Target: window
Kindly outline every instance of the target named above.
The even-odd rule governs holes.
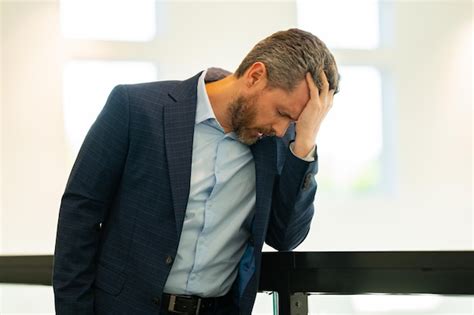
[[[346,0],[299,0],[297,3],[297,17],[299,27],[315,34],[320,38],[331,48],[342,49],[340,48],[353,49],[374,49],[378,47],[379,43],[379,23],[378,4],[377,0],[362,0],[358,1]]]
[[[74,160],[87,132],[103,107],[112,88],[119,84],[127,84],[151,81],[157,80],[157,70],[153,51],[147,48],[150,42],[154,40],[156,35],[156,2],[152,0],[133,1],[129,0],[61,0],[60,5],[61,28],[63,36],[66,40],[65,59],[63,74],[63,89],[64,123],[70,150],[70,159]],[[87,40],[79,43],[78,40]]]
[[[320,172],[319,181],[328,190],[335,190],[347,193],[363,193],[375,188],[380,181],[380,160],[382,152],[382,119],[381,76],[376,67],[364,66],[345,66],[338,68],[341,75],[340,89],[341,93],[336,95],[333,106],[321,128],[318,141],[318,146],[324,149],[324,154],[320,155],[320,163],[324,165]]]
[[[387,77],[381,70],[385,61],[379,38],[379,14],[380,8],[377,0],[350,1],[346,0],[323,1],[297,0],[297,15],[298,27],[311,32],[323,40],[335,55],[341,76],[340,93],[336,95],[333,106],[324,123],[318,136],[319,157],[321,168],[318,177],[319,184],[324,187],[327,192],[358,196],[370,193],[388,192],[392,187],[389,170],[391,161],[383,158],[392,143],[386,135],[390,135],[390,126],[384,123],[384,117],[390,104],[384,103],[384,89]]]
[[[138,1],[126,0],[64,0],[60,2],[61,27],[64,37],[77,39],[102,40],[141,41],[148,41],[154,38],[156,28],[155,23],[155,0],[142,0]]]

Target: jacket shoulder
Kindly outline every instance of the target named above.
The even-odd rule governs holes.
[[[126,84],[122,85],[126,88],[128,95],[129,101],[132,106],[136,106],[140,104],[149,104],[151,103],[156,105],[161,106],[165,105],[168,101],[173,101],[168,94],[182,81],[174,80],[170,80],[168,81],[156,81],[133,84]]]

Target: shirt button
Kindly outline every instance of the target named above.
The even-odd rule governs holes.
[[[251,236],[248,241],[250,245],[254,245],[254,240],[252,236]]]
[[[153,301],[154,304],[159,305],[160,305],[160,301],[161,302],[159,297],[154,297],[152,301]]]
[[[172,264],[173,260],[173,257],[169,255],[167,256],[165,261],[167,265],[168,265]]]

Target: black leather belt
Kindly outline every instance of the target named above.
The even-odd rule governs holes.
[[[193,314],[197,315],[208,310],[213,309],[217,304],[221,303],[231,303],[231,297],[229,293],[221,297],[203,298],[198,296],[190,295],[175,295],[171,294],[163,293],[162,304],[162,308],[172,313],[181,314]]]

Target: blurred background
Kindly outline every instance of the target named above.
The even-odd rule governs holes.
[[[419,1],[333,0],[240,1],[66,0],[23,1],[0,0],[1,124],[0,255],[53,254],[60,200],[70,171],[85,134],[103,106],[110,91],[117,84],[173,79],[185,79],[209,67],[221,67],[233,71],[255,43],[276,31],[296,27],[312,32],[326,42],[335,55],[342,79],[340,90],[318,136],[319,167],[315,217],[308,238],[296,249],[302,251],[400,250],[474,250],[474,231],[472,171],[473,65],[473,6],[470,0]],[[380,314],[384,315],[441,314],[474,314],[474,297],[361,295],[357,296],[310,296],[310,314]],[[0,284],[0,314],[54,314],[52,287]],[[254,314],[272,314],[272,296],[263,293],[258,295]]]

